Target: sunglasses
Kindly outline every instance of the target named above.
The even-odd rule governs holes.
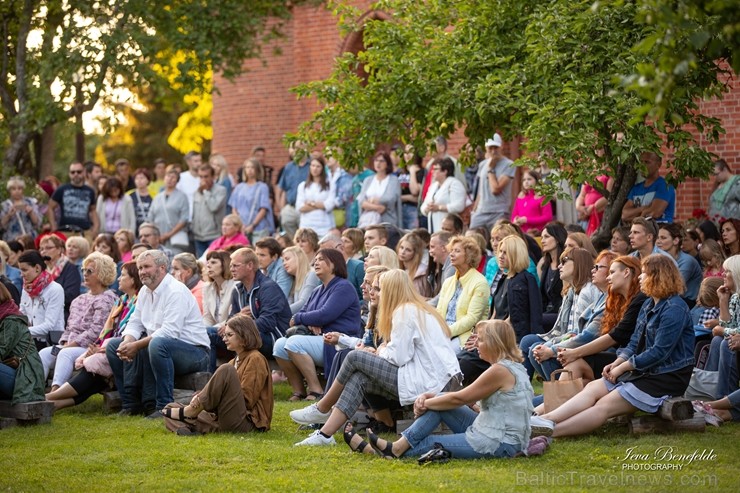
[[[93,274],[95,272],[92,269],[88,268],[86,269],[84,269],[83,273],[88,276]]]
[[[573,259],[567,256],[561,258],[560,265],[563,265],[569,261],[572,261]]]
[[[70,170],[69,173],[72,174],[82,174],[85,172],[82,170]]]

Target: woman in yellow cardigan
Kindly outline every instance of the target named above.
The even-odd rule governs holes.
[[[451,264],[456,270],[455,276],[448,278],[441,287],[437,309],[438,313],[444,318],[449,326],[453,339],[462,347],[470,336],[472,330],[478,322],[488,318],[489,287],[486,278],[477,269],[481,256],[481,251],[476,241],[471,237],[456,236],[449,240],[447,247]]]

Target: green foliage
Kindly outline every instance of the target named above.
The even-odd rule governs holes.
[[[7,491],[291,491],[366,491],[403,493],[422,491],[509,491],[541,493],[545,491],[621,492],[682,490],[736,492],[740,486],[737,474],[737,427],[731,424],[704,432],[634,437],[627,435],[624,427],[609,426],[587,437],[555,440],[544,456],[512,459],[455,460],[443,465],[418,466],[413,459],[392,461],[351,453],[337,433],[337,447],[297,448],[292,444],[305,438],[309,432],[299,431],[287,413],[302,406],[306,403],[287,403],[288,385],[276,385],[277,398],[271,432],[263,433],[210,435],[201,437],[179,437],[166,431],[161,420],[153,421],[135,417],[120,418],[101,413],[102,398],[98,396],[78,407],[57,412],[50,425],[0,430],[4,451],[0,459],[0,489]],[[648,454],[663,446],[673,448],[675,455],[714,450],[717,460],[695,461],[678,471],[623,471],[623,464],[641,464],[622,460],[629,446]],[[615,483],[589,484],[588,481],[608,481],[613,478]],[[676,460],[666,460],[663,464],[679,464]]]
[[[706,143],[715,142],[723,131],[719,121],[698,113],[695,99],[725,91],[727,86],[716,81],[722,70],[706,60],[697,64],[694,76],[680,80],[680,89],[667,104],[667,117],[649,121],[633,117],[649,101],[622,86],[622,79],[644,65],[651,65],[659,53],[644,43],[656,33],[654,28],[640,21],[638,5],[629,1],[551,0],[541,1],[430,0],[422,3],[405,0],[381,0],[373,7],[390,13],[390,21],[368,21],[364,26],[365,50],[340,56],[329,78],[299,86],[295,91],[300,97],[316,97],[323,107],[300,130],[298,137],[313,144],[320,142],[342,149],[345,167],[363,164],[379,143],[402,140],[424,151],[432,138],[463,129],[470,144],[461,157],[469,162],[472,147],[479,146],[497,130],[506,136],[523,135],[527,153],[517,164],[528,166],[542,160],[571,183],[579,184],[605,173],[616,178],[618,188],[611,194],[603,233],[612,227],[640,168],[639,155],[646,151],[659,151],[664,140],[670,154],[671,180],[676,184],[691,176],[708,176],[712,157],[701,149],[688,129],[695,126]],[[349,10],[339,10],[344,30],[359,29]],[[554,188],[542,190],[554,195]],[[361,77],[360,67],[368,77]]]
[[[207,87],[206,74],[215,69],[230,79],[240,74],[244,59],[259,56],[262,44],[279,35],[283,21],[289,17],[292,6],[303,2],[276,0],[222,0],[218,2],[183,0],[119,0],[70,2],[59,0],[26,0],[0,4],[3,61],[0,65],[0,136],[8,135],[11,141],[4,154],[4,164],[32,169],[28,157],[28,144],[47,127],[92,109],[98,101],[117,88],[160,83],[161,77],[156,68],[172,61],[171,53],[183,52],[189,55],[178,59],[176,82],[182,95]]]
[[[726,62],[736,73],[740,73],[740,3],[734,0],[638,0],[638,20],[654,29],[652,33],[641,41],[635,48],[637,52],[654,52],[653,63],[641,64],[624,78],[625,85],[646,99],[647,103],[635,112],[637,117],[648,116],[652,119],[674,118],[669,109],[673,98],[684,98],[687,85],[698,85],[705,88],[705,97],[718,96],[722,91],[722,82],[701,68],[716,61]]]

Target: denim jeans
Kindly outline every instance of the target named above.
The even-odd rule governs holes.
[[[216,238],[212,240],[203,241],[199,240],[194,240],[195,250],[195,254],[196,258],[200,258],[204,254],[208,247]]]
[[[513,456],[520,451],[519,447],[502,442],[494,454],[482,454],[474,450],[467,441],[465,435],[466,430],[472,425],[478,414],[467,406],[463,406],[458,408],[444,411],[428,411],[414,421],[412,425],[402,433],[411,446],[404,456],[419,456],[432,449],[435,443],[439,443],[452,453],[453,458],[471,459],[485,457],[509,458]],[[455,434],[449,435],[430,435],[442,422]]]
[[[138,351],[132,363],[124,363],[118,358],[116,351],[122,339],[113,339],[106,348],[106,353],[114,375],[124,409],[140,410],[161,409],[173,401],[174,379],[175,375],[207,371],[209,360],[208,348],[192,345],[176,339],[161,337],[151,339],[148,347]]]
[[[16,374],[16,370],[0,362],[0,398],[3,399],[10,400],[12,397],[14,389]]]
[[[717,397],[720,398],[731,395],[738,390],[738,370],[735,352],[729,349],[727,340],[723,339],[718,343],[718,367],[719,375],[717,389]]]
[[[207,327],[207,333],[211,343],[210,350],[209,363],[208,372],[215,373],[217,365],[217,354],[220,350],[222,352],[227,350],[226,346],[222,338],[218,333],[218,329],[215,327]]]
[[[418,208],[416,204],[406,203],[402,203],[402,217],[403,229],[414,229],[419,227],[419,213]]]
[[[536,346],[545,342],[541,337],[535,334],[528,334],[523,336],[519,344],[522,354],[524,358],[523,364],[529,376],[530,381],[534,375],[535,371],[533,366],[530,362],[528,357],[530,352],[530,349]]]
[[[148,355],[146,349],[139,351],[132,362],[124,362],[116,355],[123,338],[114,338],[106,345],[106,355],[112,370],[117,388],[122,402],[122,408],[137,413],[149,411],[154,411],[155,407],[156,390],[154,376],[152,372]]]
[[[162,409],[168,404],[174,401],[173,393],[175,375],[207,371],[209,362],[209,349],[201,346],[195,346],[175,338],[158,337],[151,340],[147,348],[152,372],[153,372],[156,385],[156,409]]]
[[[549,381],[553,371],[563,368],[555,357],[539,362],[537,362],[532,351],[531,349],[527,358],[532,366],[536,372],[544,378],[544,380]]]

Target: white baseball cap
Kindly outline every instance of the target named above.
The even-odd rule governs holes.
[[[502,145],[502,140],[501,136],[497,133],[495,133],[492,139],[488,139],[485,144],[486,147],[501,147]]]

